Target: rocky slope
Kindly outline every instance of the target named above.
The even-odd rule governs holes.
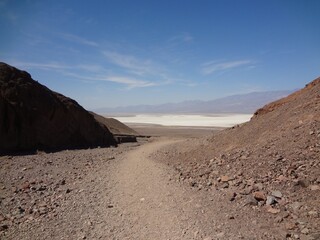
[[[110,131],[103,125],[98,123],[91,114],[84,109],[75,101],[58,93],[54,92],[42,85],[32,79],[29,73],[17,69],[4,63],[0,63],[0,153],[11,151],[50,150],[77,148],[86,148],[90,147],[115,145],[116,141]]]
[[[105,126],[109,129],[118,143],[129,142],[137,142],[136,137],[140,134],[134,130],[121,122],[113,118],[107,118],[97,114],[93,112],[90,112],[94,117],[96,121]]]
[[[200,189],[221,191],[226,196],[226,200],[234,202],[236,206],[243,206],[256,211],[264,211],[286,231],[286,238],[320,239],[320,158],[320,77],[309,84],[303,89],[292,94],[287,97],[267,105],[257,111],[250,122],[219,132],[213,136],[197,142],[193,140],[173,147],[161,153],[167,156],[169,165],[173,165],[178,172],[178,180],[188,183],[191,187]]]

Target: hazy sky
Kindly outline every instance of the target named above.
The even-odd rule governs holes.
[[[73,98],[86,108],[93,108],[128,105],[145,103],[152,104],[198,99],[207,100],[229,95],[249,92],[300,88],[320,75],[320,0],[254,0],[250,1],[236,0],[141,0],[104,0],[98,1],[60,0],[10,0],[6,1],[0,0],[0,60],[28,71],[34,79],[54,90]]]

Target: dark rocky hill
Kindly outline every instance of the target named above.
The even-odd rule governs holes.
[[[97,122],[92,115],[83,108],[75,101],[58,93],[52,91],[31,78],[30,74],[15,68],[4,63],[0,63],[0,153],[16,151],[45,150],[52,150],[76,148],[83,148],[115,145],[116,142],[111,132],[103,125]]]

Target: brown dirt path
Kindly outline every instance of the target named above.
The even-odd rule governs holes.
[[[163,140],[150,143],[128,153],[121,162],[118,168],[115,172],[115,179],[117,179],[116,190],[114,197],[116,202],[118,202],[117,207],[123,211],[123,220],[128,222],[130,226],[123,229],[121,239],[193,239],[197,234],[195,224],[190,218],[190,214],[191,208],[188,206],[192,204],[193,199],[185,193],[183,189],[176,186],[169,181],[168,172],[162,165],[153,161],[148,156],[164,146],[176,143],[178,140],[166,139],[161,139]]]

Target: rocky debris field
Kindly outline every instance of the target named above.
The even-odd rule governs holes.
[[[198,190],[211,191],[218,191],[225,195],[225,200],[233,203],[236,208],[243,206],[247,211],[262,212],[266,214],[262,217],[277,223],[277,228],[285,230],[284,237],[288,239],[320,239],[320,79],[316,79],[304,88],[283,99],[267,105],[263,108],[258,110],[251,121],[216,133],[211,137],[195,140],[191,139],[162,151],[154,155],[161,160],[165,159],[166,163],[174,168],[177,173],[176,179]]]
[[[38,152],[37,154],[20,156],[0,156],[0,239],[44,239],[46,236],[52,239],[57,237],[57,228],[61,230],[59,239],[70,239],[71,234],[81,234],[85,235],[84,230],[89,231],[91,222],[85,216],[91,213],[95,209],[90,207],[94,203],[94,199],[99,193],[95,188],[99,179],[96,173],[102,168],[107,170],[104,174],[108,175],[108,169],[116,157],[140,144],[132,143],[130,144],[124,144],[116,148],[101,148],[82,150],[69,150],[53,153]],[[30,235],[30,231],[35,231],[35,235]],[[83,229],[85,225],[89,229]],[[71,239],[79,239],[76,236]],[[86,220],[81,221],[82,217]]]
[[[288,158],[281,155],[276,151],[269,150],[265,155],[248,148],[219,154],[206,152],[189,154],[192,150],[202,146],[207,142],[195,144],[194,140],[189,140],[175,146],[171,146],[154,154],[154,158],[171,166],[177,171],[174,179],[193,189],[203,192],[209,196],[214,192],[223,197],[219,200],[232,203],[231,209],[224,209],[227,215],[236,210],[236,217],[251,222],[246,216],[251,215],[253,220],[252,227],[256,225],[257,221],[266,222],[266,226],[272,226],[273,231],[279,230],[285,239],[320,239],[320,171],[319,152],[314,152],[313,157],[301,158],[293,164]],[[255,159],[266,160],[254,163]]]

